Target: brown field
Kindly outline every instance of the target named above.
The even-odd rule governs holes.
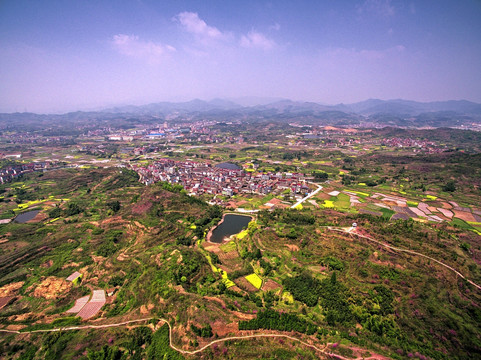
[[[446,202],[441,202],[441,206],[445,209],[452,209],[453,207],[452,205]]]
[[[220,337],[224,337],[230,334],[236,333],[238,330],[238,326],[237,322],[233,322],[226,324],[222,321],[218,320],[211,324],[212,329],[214,334],[216,334]]]
[[[282,286],[276,282],[270,279],[266,279],[268,280],[264,280],[261,289],[264,291],[274,291],[282,288]]]
[[[321,192],[317,194],[314,198],[320,200],[328,200],[332,197],[326,193]]]
[[[21,282],[17,282],[11,283],[0,288],[0,295],[1,297],[5,297],[13,295],[17,292],[16,291],[22,287],[24,283],[22,280]]]
[[[476,220],[473,215],[473,214],[468,212],[456,210],[453,210],[455,214],[455,217],[465,221],[475,222]]]
[[[249,281],[244,278],[246,277],[241,277],[233,281],[242,289],[249,292],[256,292],[258,291]]]
[[[36,297],[42,297],[46,299],[55,299],[62,296],[72,288],[72,283],[66,281],[65,279],[61,278],[52,277],[48,277],[41,282],[35,289],[33,295]]]
[[[238,270],[242,267],[242,261],[239,256],[238,252],[236,250],[227,252],[225,252],[220,248],[220,244],[216,244],[210,243],[203,248],[208,251],[216,254],[219,258],[222,264],[220,268],[228,273],[233,271]]]
[[[7,305],[13,300],[16,298],[14,296],[10,296],[8,297],[0,297],[0,309],[1,309]]]
[[[453,214],[451,211],[444,208],[438,208],[438,209],[445,217],[449,219],[452,218]]]

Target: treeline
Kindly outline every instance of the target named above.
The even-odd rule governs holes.
[[[184,190],[183,186],[179,184],[172,184],[168,182],[161,182],[159,183],[161,187],[161,188],[167,191],[175,193],[179,193],[183,191],[181,190]]]
[[[320,182],[327,181],[329,177],[328,173],[321,171],[316,170],[312,172],[313,177],[314,175],[314,180]]]
[[[202,238],[207,227],[219,222],[222,217],[222,208],[218,205],[210,206],[206,209],[204,216],[194,222],[196,227],[193,232],[196,237]]]
[[[349,323],[353,318],[352,313],[347,300],[351,294],[346,286],[337,281],[337,276],[335,271],[330,278],[321,281],[313,277],[307,273],[303,273],[295,277],[289,278],[284,281],[285,288],[292,294],[295,299],[304,303],[311,308],[320,302],[325,312],[326,320],[330,326],[336,323]]]
[[[73,216],[81,213],[86,210],[76,202],[69,202],[66,208],[62,210],[61,208],[57,206],[48,212],[49,218],[58,218],[62,216],[68,217],[69,216]]]
[[[254,330],[261,329],[285,331],[294,331],[311,335],[316,333],[317,329],[316,325],[294,314],[288,313],[280,313],[271,309],[266,310],[258,313],[256,318],[254,319],[239,322],[239,330]]]
[[[284,281],[284,285],[289,292],[293,295],[294,299],[304,303],[310,307],[317,305],[319,297],[318,291],[321,285],[321,282],[307,273],[303,273],[298,276],[290,278],[288,278]]]
[[[201,337],[205,338],[209,338],[213,336],[213,332],[211,327],[209,323],[205,326],[200,328],[196,326],[193,324],[191,324],[191,329],[194,334]]]

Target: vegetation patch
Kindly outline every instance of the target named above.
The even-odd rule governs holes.
[[[274,310],[268,309],[269,310],[262,311],[258,313],[255,319],[239,322],[239,330],[254,330],[261,329],[285,331],[294,331],[311,335],[317,332],[317,326],[311,322],[292,313],[280,313]]]
[[[260,289],[262,286],[262,279],[256,274],[255,273],[245,276],[245,279],[251,283],[255,288]]]
[[[324,200],[324,203],[321,205],[325,208],[334,208],[334,202],[331,200]]]
[[[370,195],[369,193],[358,191],[346,189],[343,191],[345,191],[349,192],[354,193],[361,196],[362,197],[369,197]]]

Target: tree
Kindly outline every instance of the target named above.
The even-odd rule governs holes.
[[[108,202],[107,205],[114,213],[116,213],[120,210],[121,206],[120,202],[118,201],[111,201],[113,202]]]
[[[315,181],[327,181],[328,179],[328,174],[326,172],[322,171],[314,171],[313,173]]]
[[[67,208],[66,210],[66,214],[67,216],[71,216],[76,215],[82,212],[84,210],[76,203],[69,203]]]
[[[442,188],[442,190],[446,192],[452,192],[456,191],[456,184],[454,180],[449,180]]]
[[[54,208],[48,212],[49,219],[50,218],[57,218],[61,216],[61,209],[58,207],[56,207]]]
[[[308,273],[303,273],[295,277],[288,278],[283,282],[287,290],[292,294],[295,299],[304,303],[310,307],[314,306],[318,303],[319,295],[320,281],[314,278]]]

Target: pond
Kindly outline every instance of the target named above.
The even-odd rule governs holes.
[[[209,240],[215,243],[222,243],[223,239],[229,237],[242,231],[249,223],[252,219],[251,216],[232,214],[227,214],[223,216],[223,220],[212,232],[211,236]]]
[[[21,223],[25,223],[28,221],[33,219],[40,211],[41,210],[32,210],[18,215],[15,217],[14,222]]]

